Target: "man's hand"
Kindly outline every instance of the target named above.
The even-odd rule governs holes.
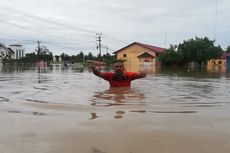
[[[100,72],[101,71],[97,69],[95,65],[93,65],[93,64],[88,67],[92,70],[93,74],[99,77],[103,78],[103,74]]]
[[[96,69],[96,66],[92,64],[89,66],[89,69],[93,70],[92,71]]]

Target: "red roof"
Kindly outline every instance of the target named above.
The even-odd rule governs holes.
[[[223,53],[223,56],[226,57],[230,56],[230,53],[225,53],[227,52]]]
[[[163,48],[154,46],[141,43],[135,42],[131,44],[118,50],[119,51],[115,51],[114,54],[116,54],[121,51],[131,46],[136,44],[137,45],[141,46],[147,49],[152,50],[152,51],[161,53],[165,51],[167,49]]]

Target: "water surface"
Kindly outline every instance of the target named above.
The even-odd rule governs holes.
[[[105,152],[111,153],[120,152],[128,153],[151,152],[155,151],[164,153],[179,152],[228,152],[230,148],[230,134],[229,130],[230,126],[229,112],[230,106],[230,86],[228,73],[209,73],[202,71],[164,70],[156,74],[150,74],[145,78],[133,81],[131,88],[110,88],[108,83],[102,79],[98,78],[86,69],[82,72],[72,67],[64,67],[61,65],[54,65],[45,68],[29,67],[20,67],[2,68],[0,72],[0,118],[1,122],[0,143],[3,152],[11,153],[38,152],[52,153],[55,152],[96,152],[100,153]]]

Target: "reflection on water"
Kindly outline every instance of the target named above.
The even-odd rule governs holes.
[[[114,117],[115,119],[119,119],[123,118],[123,116],[125,113],[125,111],[116,111],[116,115]]]
[[[91,105],[96,106],[106,106],[131,105],[135,105],[133,104],[139,105],[143,105],[145,97],[143,92],[139,91],[139,90],[128,87],[121,87],[119,88],[111,88],[102,92],[95,92],[92,99],[91,100]]]
[[[148,112],[159,113],[180,113],[184,114],[189,113],[196,113],[199,111],[150,111]]]
[[[37,153],[44,152],[56,153],[67,152],[91,152],[98,153],[106,152],[110,153],[119,152],[135,153],[144,152],[161,152],[163,148],[170,148],[164,152],[203,152],[207,153],[214,152],[229,152],[229,132],[230,86],[229,79],[226,74],[210,73],[197,71],[171,70],[162,70],[162,72],[157,74],[148,74],[146,78],[135,80],[130,88],[110,88],[108,82],[95,76],[90,72],[86,71],[82,72],[74,70],[70,67],[63,68],[62,65],[53,65],[49,67],[39,69],[35,67],[5,69],[0,72],[0,118],[1,122],[0,127],[0,150],[4,152],[16,152],[20,153],[29,152]],[[201,147],[197,150],[193,150],[194,144]],[[123,148],[118,151],[117,148]]]
[[[5,66],[0,72],[0,103],[1,107],[9,111],[3,111],[9,113],[12,109],[16,112],[42,112],[45,114],[50,114],[49,110],[58,111],[63,111],[66,115],[70,111],[74,111],[78,112],[83,110],[87,110],[88,118],[92,120],[104,117],[99,110],[104,109],[112,109],[112,116],[116,119],[122,119],[129,114],[148,114],[150,115],[155,113],[160,114],[197,114],[202,109],[225,109],[229,108],[230,90],[230,86],[228,77],[229,71],[225,74],[221,73],[208,73],[204,70],[194,71],[189,71],[177,69],[164,69],[158,74],[149,75],[145,78],[133,81],[132,87],[110,88],[108,82],[95,76],[91,72],[85,71],[77,71],[73,66],[63,67],[63,65],[52,65],[48,67],[40,68],[26,65],[22,66]],[[30,110],[26,110],[21,103],[27,103]],[[40,115],[31,113],[26,114]],[[16,108],[20,105],[20,109]],[[43,109],[41,111],[35,109]]]
[[[22,111],[24,112],[15,110],[11,110],[7,112],[12,113],[26,114],[31,114],[36,116],[40,116],[47,115],[47,114],[39,112],[34,112]]]
[[[4,97],[0,97],[0,103],[3,102],[9,102],[10,100],[9,99]]]
[[[136,89],[128,87],[124,87],[118,88],[114,87],[116,88],[110,88],[101,92],[95,92],[95,93],[90,100],[92,106],[103,107],[110,107],[115,106],[119,107],[126,106],[143,106],[145,105],[144,98],[145,100],[145,96],[144,93]],[[125,113],[125,111],[121,110],[115,111],[115,114],[113,115],[115,119],[122,119]],[[95,119],[98,118],[97,114],[95,113],[91,113],[92,117],[91,119]]]
[[[89,118],[92,120],[97,118],[98,117],[96,113],[95,112],[91,113],[91,115],[93,117]]]

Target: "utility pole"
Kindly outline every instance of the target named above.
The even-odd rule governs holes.
[[[165,32],[165,47],[166,49],[167,41],[167,32]]]
[[[38,41],[37,40],[38,45],[37,50],[37,54],[39,58],[41,53],[40,43],[42,42]]]
[[[109,59],[108,58],[108,46],[106,46],[106,57],[105,55],[106,60],[105,58],[106,63],[107,63]]]
[[[98,43],[97,49],[99,49],[99,54],[101,57],[101,37],[102,33],[97,33],[96,36],[97,40],[95,40],[99,42]]]

